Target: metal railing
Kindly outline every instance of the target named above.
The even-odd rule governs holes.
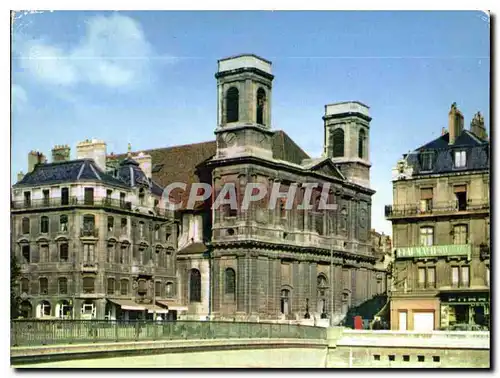
[[[403,205],[385,205],[385,216],[388,217],[408,216],[415,215],[431,215],[454,212],[465,211],[471,211],[490,210],[490,203],[486,201],[470,201],[463,205],[459,205],[457,201],[448,201],[444,202],[433,202],[426,207],[423,207],[420,203]]]
[[[160,340],[232,339],[251,338],[262,338],[281,339],[285,338],[304,339],[326,339],[326,328],[302,325],[286,324],[234,322],[208,321],[165,321],[159,322],[139,320],[135,321],[107,320],[11,320],[11,346],[27,346],[90,343]]]
[[[77,197],[73,197],[63,198],[56,198],[44,199],[12,201],[11,204],[11,209],[16,210],[36,209],[47,208],[71,207],[78,206],[101,207],[126,210],[131,211],[133,206],[131,202],[125,201],[118,199],[113,199],[106,197],[95,197],[91,198]],[[174,213],[172,210],[156,206],[150,208],[159,216],[170,216]]]

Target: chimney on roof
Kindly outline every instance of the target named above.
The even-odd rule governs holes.
[[[106,143],[103,141],[95,139],[88,139],[84,141],[77,144],[77,159],[93,159],[96,164],[102,171],[106,171]]]
[[[67,145],[55,145],[52,149],[52,162],[58,162],[69,161],[70,159],[70,147]]]
[[[477,112],[471,121],[470,126],[470,131],[476,135],[479,139],[483,140],[487,140],[487,134],[484,123],[484,118],[481,114],[480,112]]]
[[[139,162],[140,169],[145,173],[146,177],[151,178],[152,176],[152,158],[150,155],[143,153],[145,152],[141,152],[136,156],[132,158],[135,160],[138,164]]]
[[[17,175],[17,182],[20,182],[24,177],[25,176],[23,172],[21,170]]]
[[[462,114],[458,108],[455,101],[451,106],[449,114],[449,125],[448,129],[449,135],[449,143],[450,145],[454,144],[456,140],[461,133],[463,129],[464,122],[464,118]]]
[[[28,173],[32,172],[38,164],[42,164],[46,163],[47,160],[44,154],[40,152],[36,151],[30,151],[28,155]]]

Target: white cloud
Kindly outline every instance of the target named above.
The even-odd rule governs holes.
[[[23,107],[28,101],[28,97],[26,92],[24,88],[21,86],[17,84],[13,84],[11,88],[11,93],[12,105],[13,107],[18,109]]]
[[[113,88],[136,85],[149,76],[151,58],[155,57],[154,52],[139,23],[129,17],[115,13],[110,16],[97,16],[92,18],[87,22],[85,34],[76,45],[71,48],[63,48],[50,43],[45,38],[16,38],[13,44],[19,44],[15,48],[20,58],[20,65],[39,81],[48,84],[66,87],[70,87],[82,83]]]

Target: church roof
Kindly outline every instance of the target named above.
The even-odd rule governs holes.
[[[179,200],[185,201],[189,195],[190,187],[192,183],[200,182],[198,167],[216,155],[216,140],[204,142],[177,146],[144,150],[140,151],[151,156],[152,164],[152,173],[153,181],[163,188],[170,184],[175,182],[186,183],[187,187],[185,191],[181,191],[180,198],[176,198],[175,201]],[[301,164],[303,159],[307,159],[310,157],[282,130],[276,130],[273,135],[272,141],[273,157],[278,160],[282,160],[297,164]],[[108,155],[108,162],[115,160],[116,164],[122,164],[124,157],[125,159],[128,154]],[[171,194],[175,196],[175,189]],[[136,156],[137,152],[131,154]]]

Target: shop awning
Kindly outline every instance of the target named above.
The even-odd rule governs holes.
[[[166,307],[170,310],[177,311],[188,311],[188,307],[175,302],[163,301],[157,300],[156,302]]]
[[[153,305],[154,304],[144,304],[145,309],[149,312],[147,313],[153,313],[155,312],[160,314],[164,314],[168,313],[168,309],[166,308],[161,307]]]
[[[137,311],[144,311],[146,308],[144,306],[137,303],[131,300],[119,299],[109,299],[109,301],[115,304],[120,306],[122,310]]]

